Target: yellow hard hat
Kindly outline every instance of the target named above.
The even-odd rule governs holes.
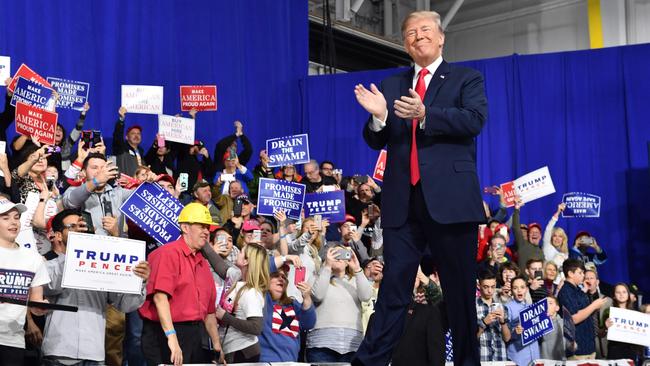
[[[205,205],[196,202],[192,202],[185,206],[180,213],[178,219],[178,223],[193,223],[211,225],[211,231],[219,227],[218,223],[213,222],[211,215],[208,209]]]

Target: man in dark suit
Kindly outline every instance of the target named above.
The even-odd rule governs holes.
[[[429,257],[439,272],[453,338],[455,365],[479,365],[476,312],[475,308],[477,231],[478,225],[486,221],[476,170],[476,153],[475,138],[481,131],[488,114],[482,75],[475,70],[450,65],[441,59],[444,36],[439,15],[434,12],[415,12],[407,16],[402,27],[405,48],[415,63],[414,68],[383,80],[380,91],[373,83],[368,90],[362,85],[355,86],[355,94],[358,101],[371,115],[363,130],[364,139],[371,148],[378,150],[386,146],[388,150],[382,197],[382,224],[384,228],[384,256],[386,265],[377,303],[375,321],[356,354],[353,365],[387,365],[393,348],[402,333],[406,308],[411,298],[413,280],[424,255]]]

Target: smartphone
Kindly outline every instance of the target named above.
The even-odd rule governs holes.
[[[343,172],[342,174],[342,169],[334,169],[333,172],[334,175],[337,175],[342,176]]]
[[[165,147],[165,139],[164,135],[158,135],[157,138],[157,144],[159,148],[164,147]]]
[[[591,237],[583,237],[582,239],[581,237],[580,243],[584,245],[592,245],[593,243],[593,238]]]
[[[358,183],[360,184],[364,184],[368,182],[368,177],[364,175],[365,176],[357,175],[355,177],[354,175],[354,180]]]
[[[322,188],[322,192],[332,192],[336,191],[336,186],[334,185],[323,185]]]
[[[497,302],[493,302],[490,306],[490,312],[494,313],[502,309],[502,304]]]
[[[235,181],[235,177],[234,174],[225,174],[225,173],[221,175],[221,181],[226,182],[230,182]]]
[[[534,278],[537,279],[542,279],[543,277],[543,272],[540,270],[534,272]]]
[[[101,143],[102,136],[101,135],[101,131],[99,130],[93,130],[92,133],[92,147],[94,147],[98,144]]]
[[[339,260],[345,260],[347,261],[351,259],[352,258],[352,254],[350,250],[341,248],[337,250],[337,253],[335,258]]]
[[[315,215],[314,218],[314,222],[316,226],[319,230],[322,230],[322,215]]]
[[[305,267],[301,267],[299,268],[295,268],[295,272],[294,283],[296,285],[305,281],[306,273],[306,269]]]
[[[187,191],[188,189],[188,177],[189,179],[188,173],[180,173],[179,176],[178,181],[179,179],[179,191],[182,192]]]
[[[103,206],[104,216],[113,216],[112,202],[110,200],[104,199],[102,203]]]
[[[93,132],[89,130],[85,130],[83,131],[82,132],[81,139],[84,144],[84,148],[86,149],[90,148],[90,144],[92,133]]]
[[[367,206],[367,208],[368,216],[372,218],[374,215],[374,208],[373,204],[371,204]]]
[[[226,249],[227,247],[227,236],[223,234],[221,234],[217,236],[217,245],[218,245],[220,249]]]
[[[53,177],[47,177],[46,180],[46,185],[48,189],[49,190],[51,191],[53,189],[56,179]]]
[[[243,203],[241,200],[237,199],[236,199],[234,204],[233,211],[233,216],[236,217],[240,217],[242,214],[242,209]]]
[[[355,225],[350,225],[349,227],[350,231],[355,232],[357,231],[358,227]]]
[[[507,227],[502,227],[501,229],[500,227],[499,234],[501,235],[505,237],[506,237],[507,233]]]
[[[257,243],[261,243],[261,230],[253,230],[253,242]]]

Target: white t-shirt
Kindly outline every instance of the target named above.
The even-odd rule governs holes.
[[[19,247],[11,249],[0,247],[0,296],[17,299],[28,303],[30,288],[40,286],[51,282],[47,271],[44,258],[33,249]],[[24,332],[23,328],[26,320],[27,306],[5,303],[0,303],[0,345],[21,348],[25,348]]]
[[[238,301],[233,315],[237,318],[244,320],[251,317],[263,317],[264,305],[264,298],[261,292],[254,289],[244,289],[241,294]],[[258,340],[257,336],[243,333],[231,326],[228,329],[222,344],[223,349],[226,354],[241,350],[255,344]],[[245,283],[240,281],[236,285],[234,289],[226,296],[226,301],[231,304],[234,304],[238,292],[243,287]]]

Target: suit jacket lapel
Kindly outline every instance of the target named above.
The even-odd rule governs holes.
[[[423,104],[426,106],[430,106],[437,94],[440,88],[446,80],[447,75],[451,71],[447,62],[443,60],[439,67],[438,67],[431,80],[427,88],[424,99]]]

